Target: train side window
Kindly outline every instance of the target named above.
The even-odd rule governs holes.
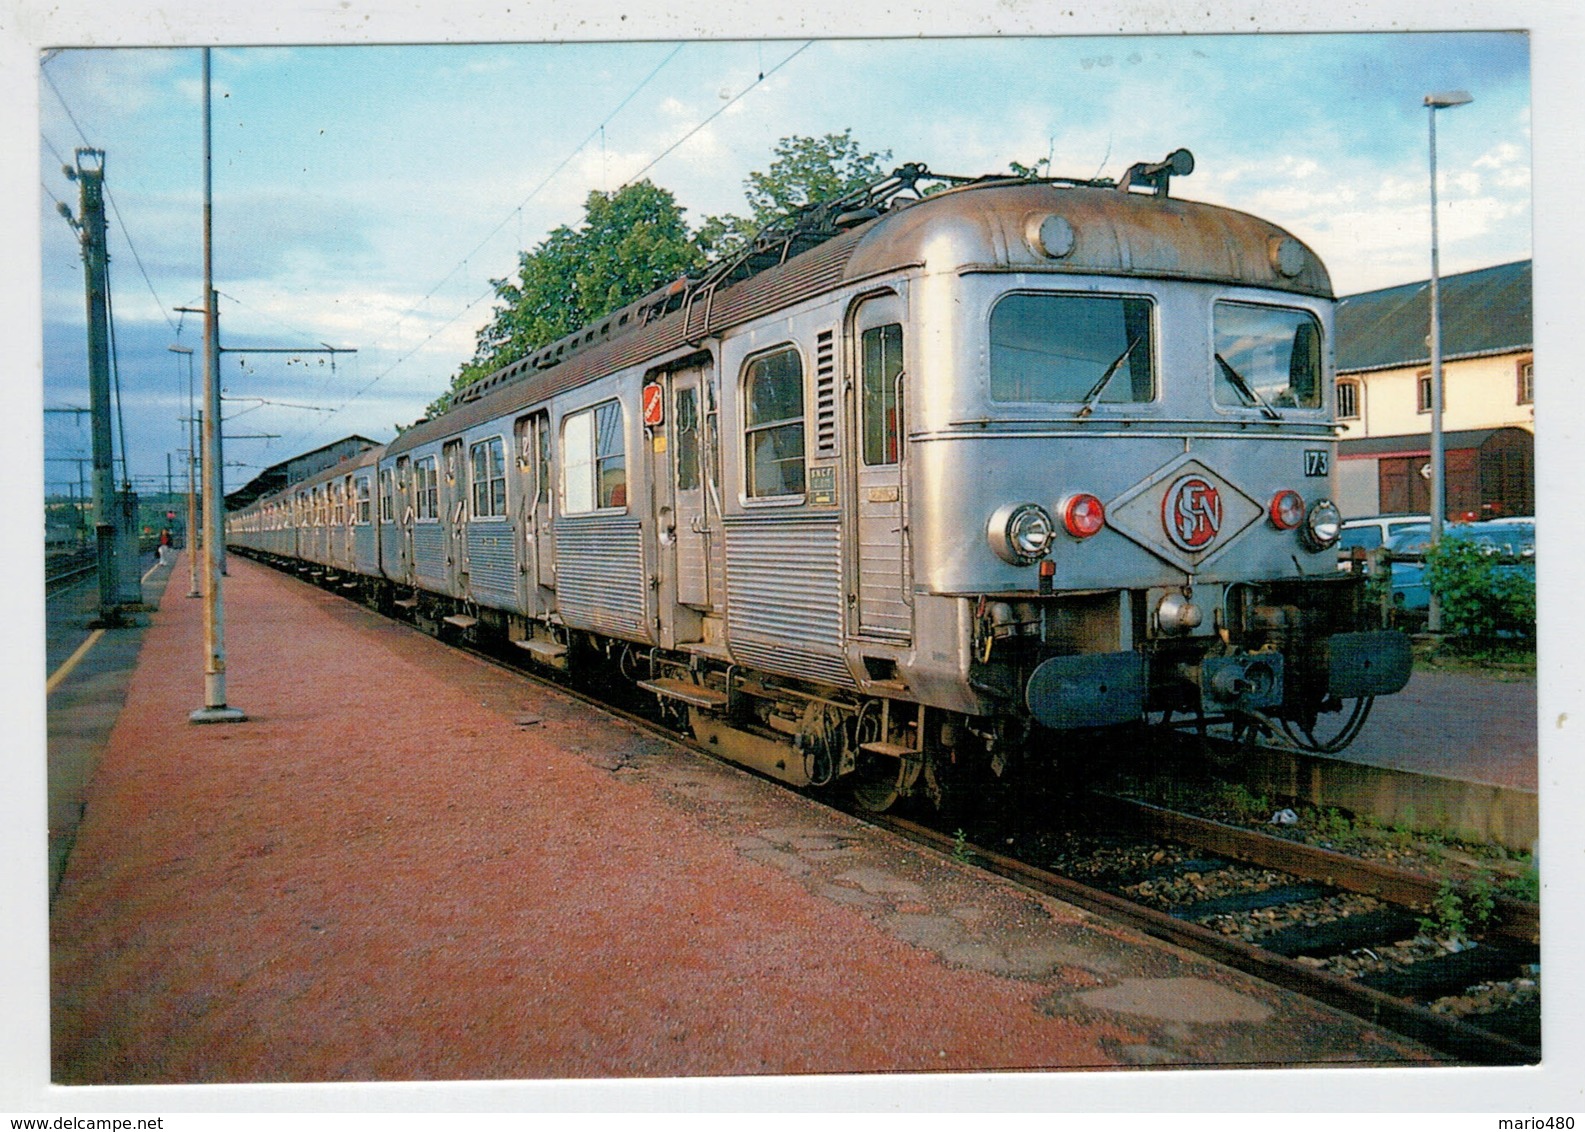
[[[617,401],[610,402],[564,417],[562,432],[563,508],[566,515],[626,507],[626,474],[622,408]]]
[[[504,440],[498,436],[470,446],[470,460],[473,518],[499,517],[506,515],[506,490]]]
[[[744,440],[747,496],[753,498],[798,495],[805,490],[803,373],[800,355],[790,347],[751,360],[746,367],[744,382],[745,419]]]
[[[414,513],[417,520],[435,520],[438,516],[438,470],[436,457],[430,456],[413,461]]]
[[[864,463],[871,466],[896,464],[899,460],[903,405],[899,379],[902,369],[902,326],[892,323],[864,331],[861,337],[861,363]]]
[[[1214,305],[1215,373],[1215,401],[1228,406],[1314,409],[1322,407],[1324,387],[1320,324],[1309,311],[1221,301]]]
[[[1093,403],[1137,403],[1151,401],[1155,395],[1152,300],[1141,296],[1073,294],[1046,292],[1014,292],[999,299],[990,318],[990,395],[996,402]]]
[[[696,490],[700,485],[700,445],[698,421],[697,391],[694,387],[677,389],[675,411],[676,417],[674,425],[676,448],[676,486],[679,491]]]
[[[371,482],[369,476],[361,476],[356,479],[356,524],[361,525],[369,525],[371,517]]]
[[[380,472],[380,520],[382,524],[391,524],[394,519],[394,471],[388,467]]]
[[[551,437],[548,414],[539,412],[534,419],[534,430],[536,437],[537,463],[538,503],[549,504],[551,496]]]

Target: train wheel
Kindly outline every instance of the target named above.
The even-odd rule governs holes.
[[[911,793],[921,774],[923,759],[916,754],[911,757],[896,757],[866,752],[861,749],[858,755],[858,762],[852,778],[851,794],[856,804],[866,812],[879,813],[887,811],[901,798]]]

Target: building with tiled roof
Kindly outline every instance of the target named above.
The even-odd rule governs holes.
[[[1453,519],[1534,513],[1532,267],[1529,260],[1443,277],[1440,282],[1444,389],[1443,424],[1448,514]],[[1431,378],[1429,339],[1429,279],[1340,299],[1336,319],[1338,415],[1342,430],[1338,471],[1338,503],[1347,517],[1397,513],[1423,513],[1428,509]]]

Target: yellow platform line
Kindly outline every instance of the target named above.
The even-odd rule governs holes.
[[[61,667],[47,680],[46,689],[47,695],[53,692],[56,688],[71,672],[104,634],[104,629],[95,629],[83,643]]]

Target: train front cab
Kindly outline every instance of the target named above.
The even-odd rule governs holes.
[[[1330,501],[1334,438],[1330,287],[1319,264],[1297,241],[1239,214],[1207,209],[1196,222],[1220,225],[1220,240],[1257,249],[1241,279],[1220,263],[1197,265],[1179,248],[1170,266],[1144,234],[1105,271],[1029,270],[990,241],[959,249],[957,271],[923,271],[914,288],[915,323],[925,342],[911,355],[910,522],[919,615],[944,623],[929,607],[945,600],[956,604],[961,685],[978,697],[973,713],[995,720],[1023,714],[1052,730],[1069,731],[1174,715],[1292,723],[1306,737],[1322,714],[1402,688],[1410,673],[1408,638],[1382,629],[1364,599],[1362,581],[1334,569],[1338,514]],[[1113,192],[1114,213],[1161,206]],[[1028,221],[1025,260],[1050,226]],[[1114,214],[1110,221],[1126,246],[1129,228]],[[940,668],[939,651],[912,663]]]

